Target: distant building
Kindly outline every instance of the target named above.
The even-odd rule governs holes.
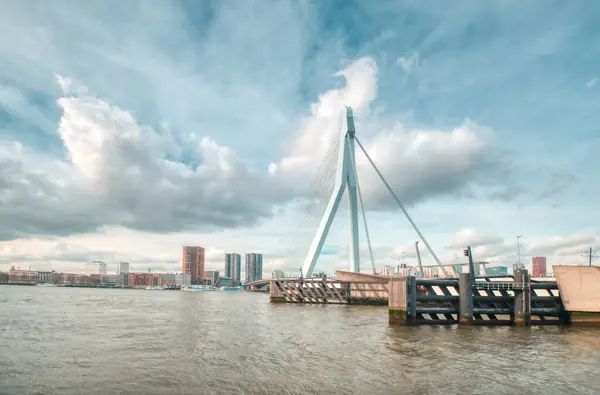
[[[234,253],[225,253],[225,276],[232,278],[232,282],[235,284],[240,284],[241,280],[241,258],[240,254]]]
[[[130,264],[127,262],[119,262],[117,265],[117,270],[116,274],[129,274],[130,268]]]
[[[163,280],[161,285],[172,286],[186,286],[191,284],[191,277],[189,273],[162,273]]]
[[[251,282],[259,280],[262,280],[262,267],[263,255],[259,253],[247,253],[245,257],[246,258],[245,267],[245,276],[246,282]]]
[[[102,276],[103,276],[107,275],[107,265],[105,262],[101,261],[93,261],[98,264],[98,274]]]
[[[285,275],[283,271],[277,270],[272,272],[272,278],[276,279],[277,278],[281,278],[285,277]]]
[[[508,275],[508,267],[504,266],[498,266],[496,267],[490,267],[486,268],[486,274],[491,276],[496,275]]]
[[[229,277],[223,276],[225,277],[220,277],[216,285],[219,287],[227,286],[231,286],[232,284],[232,279]]]
[[[427,268],[423,268],[424,276],[426,278],[434,278],[438,277],[438,268],[432,267],[425,267]]]
[[[381,270],[380,268],[380,275],[389,276],[394,274],[394,270],[393,266],[389,265],[385,265]]]
[[[219,281],[220,273],[219,271],[210,270],[206,270],[208,271],[205,271],[205,276],[208,283],[214,286],[217,285],[218,281]]]
[[[38,277],[37,282],[40,283],[55,283],[55,284],[60,282],[60,273],[58,273],[54,271],[39,271],[38,273]]]
[[[540,278],[547,277],[546,264],[546,257],[532,257],[532,272],[531,276],[535,278]]]
[[[201,247],[197,246],[184,246],[182,256],[182,272],[190,274],[191,278],[192,284],[197,284],[201,282],[205,279],[205,249]]]
[[[33,270],[20,270],[20,268],[16,269],[12,266],[8,274],[8,283],[19,284],[32,284],[38,282],[38,272]]]

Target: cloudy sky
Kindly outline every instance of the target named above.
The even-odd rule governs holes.
[[[581,254],[591,246],[600,250],[599,175],[600,161],[600,49],[596,42],[600,5],[593,2],[504,1],[482,4],[476,1],[441,2],[425,1],[260,1],[81,2],[9,1],[0,2],[0,271],[15,266],[78,272],[88,260],[130,261],[134,270],[178,270],[182,245],[200,245],[207,249],[207,268],[222,269],[224,252],[263,252],[265,275],[276,269],[296,272],[318,223],[318,211],[309,211],[305,199],[327,192],[331,177],[317,179],[317,189],[309,187],[339,130],[345,104],[355,109],[357,134],[443,262],[460,262],[463,246],[472,245],[476,259],[511,265],[516,261],[516,235],[521,235],[522,261],[529,262],[532,255],[547,256],[550,264],[586,262]],[[413,265],[416,234],[365,160],[357,154],[357,164],[377,266],[404,261]],[[341,206],[317,269],[347,268],[347,207]],[[363,270],[369,270],[368,255],[363,247]],[[435,263],[424,254],[425,264]]]

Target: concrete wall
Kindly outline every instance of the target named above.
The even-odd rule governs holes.
[[[579,312],[600,313],[600,267],[580,266],[553,266],[553,269],[559,289],[559,292],[566,311],[571,312]]]
[[[336,276],[337,280],[343,282],[364,282],[386,284],[389,282],[390,276],[384,276],[362,273],[344,271],[336,270]]]

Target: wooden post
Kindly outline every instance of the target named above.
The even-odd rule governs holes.
[[[416,314],[417,310],[416,301],[416,276],[410,276],[406,278],[407,284],[407,302],[408,308],[407,323],[410,324],[414,323],[416,320]]]
[[[388,288],[389,289],[388,304],[389,324],[394,325],[407,325],[407,279],[404,277],[390,277]]]
[[[470,273],[460,273],[459,276],[459,323],[461,324],[468,325],[472,323],[473,317],[473,289],[472,285],[471,277]]]
[[[270,280],[270,302],[273,303],[287,303],[286,299],[279,289],[280,288],[276,285],[277,280]]]
[[[514,274],[514,279],[515,283],[520,283],[524,285],[523,290],[515,290],[514,309],[514,324],[518,326],[529,326],[531,323],[531,290],[529,284],[529,276],[527,270],[516,270]]]

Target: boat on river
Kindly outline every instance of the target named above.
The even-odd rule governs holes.
[[[215,291],[216,289],[211,285],[187,285],[189,286],[185,286],[181,287],[181,290],[187,292],[207,291]]]
[[[217,289],[220,291],[240,291],[244,288],[241,286],[233,286],[235,287],[229,286],[224,286]]]

